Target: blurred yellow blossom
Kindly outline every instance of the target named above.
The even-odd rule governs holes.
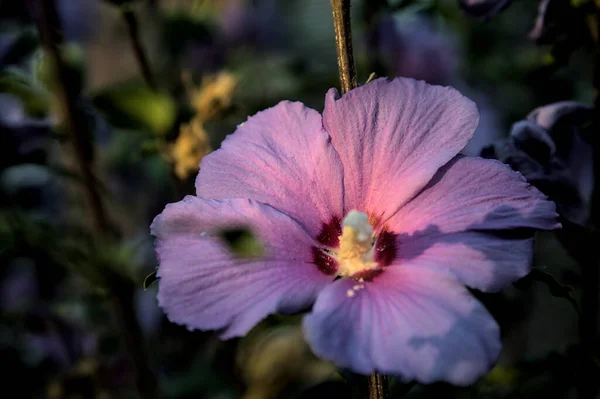
[[[199,118],[204,122],[212,119],[232,106],[234,93],[239,81],[238,77],[233,73],[222,71],[214,75],[208,76],[204,78],[200,87],[192,91],[190,100]]]
[[[194,118],[188,123],[182,124],[177,138],[174,143],[167,145],[166,151],[163,151],[166,159],[173,164],[175,175],[182,180],[198,172],[198,167],[202,158],[212,150],[209,141],[209,137],[204,127],[204,123],[215,119],[224,111],[232,106],[234,93],[238,82],[237,76],[231,73],[223,71],[214,75],[206,76],[199,88],[193,88],[190,73],[184,73],[182,77],[188,89],[190,102],[195,112]]]
[[[177,138],[174,143],[169,145],[166,156],[169,161],[174,165],[174,171],[177,177],[183,180],[192,174],[197,173],[200,161],[207,154],[211,151],[209,138],[199,118],[195,118],[188,123],[182,124]]]

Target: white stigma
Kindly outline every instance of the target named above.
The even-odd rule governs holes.
[[[348,214],[344,219],[342,225],[343,228],[349,227],[353,229],[357,232],[356,239],[362,242],[371,242],[373,233],[372,227],[369,223],[368,217],[365,213],[353,210],[348,213]]]
[[[339,276],[349,276],[364,270],[375,268],[378,264],[374,261],[373,248],[373,227],[370,225],[368,217],[365,213],[352,210],[344,219],[342,225],[342,234],[339,238],[340,245],[338,250],[334,253],[339,265]]]

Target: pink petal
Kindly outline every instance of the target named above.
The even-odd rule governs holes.
[[[550,201],[519,174],[497,161],[458,156],[439,171],[426,188],[388,220],[387,224],[391,230],[398,234],[396,263],[401,265],[405,261],[425,267],[448,271],[466,285],[486,291],[496,291],[527,274],[530,270],[533,251],[533,229],[553,229],[559,227],[554,203]]]
[[[375,371],[425,383],[445,381],[458,385],[469,385],[489,370],[496,360],[501,348],[498,326],[481,304],[470,295],[464,287],[447,275],[430,270],[414,267],[391,267],[370,281],[361,284],[352,279],[342,279],[334,282],[319,295],[311,313],[305,317],[303,325],[307,340],[316,354],[337,364],[363,374],[368,374]],[[350,290],[355,293],[351,296],[347,295]]]
[[[521,174],[515,172],[506,165],[497,161],[471,157],[458,156],[438,171],[427,187],[389,219],[388,223],[397,232],[413,233],[436,225],[442,233],[470,230],[498,230],[522,228],[541,229],[547,230],[559,227],[554,203],[534,187],[529,184]]]
[[[156,217],[151,227],[152,234],[156,236],[156,249],[160,264],[158,271],[159,281],[158,302],[172,322],[185,325],[191,329],[220,330],[222,339],[244,335],[263,318],[270,314],[278,312],[295,312],[310,306],[317,294],[332,278],[320,272],[313,263],[311,249],[315,242],[296,222],[286,215],[267,205],[244,199],[222,200],[210,200],[189,196],[182,201],[168,205],[162,213]],[[248,227],[264,245],[264,255],[256,258],[241,258],[233,255],[219,237],[219,231],[234,227]]]
[[[440,167],[453,158],[470,140],[478,123],[478,113],[475,104],[452,88],[429,85],[421,81],[403,78],[397,78],[393,80],[379,79],[351,91],[340,97],[336,89],[331,89],[326,96],[323,118],[325,129],[331,136],[333,144],[340,155],[344,168],[345,210],[357,209],[385,219],[391,215],[424,187]]]
[[[274,107],[258,113],[239,126],[235,133],[227,138],[220,149],[205,157],[200,166],[200,172],[196,180],[197,195],[204,198],[222,199],[233,198],[248,198],[268,204],[282,211],[301,223],[315,237],[323,225],[335,217],[341,218],[343,206],[343,172],[339,157],[331,144],[329,135],[323,129],[321,115],[300,103],[283,101]]]

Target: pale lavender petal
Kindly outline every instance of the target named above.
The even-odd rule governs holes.
[[[529,273],[533,249],[533,229],[552,229],[560,227],[554,204],[516,172],[512,171],[508,166],[496,161],[458,156],[438,172],[428,186],[387,222],[389,229],[397,234],[397,262],[401,265],[405,261],[431,268],[448,271],[465,284],[486,291],[495,291]]]
[[[185,325],[190,329],[211,330],[220,330],[222,339],[243,335],[268,314],[295,312],[310,306],[319,291],[331,281],[331,277],[324,274],[313,264],[311,249],[315,242],[298,224],[289,217],[271,207],[254,201],[242,199],[226,200],[210,200],[189,196],[182,201],[168,205],[162,213],[156,217],[151,227],[152,234],[156,236],[156,249],[160,264],[158,271],[159,282],[158,301],[172,322]],[[219,236],[222,229],[248,227],[264,247],[264,254],[258,257],[244,258],[233,255]]]
[[[534,244],[533,236],[525,237],[495,234],[490,232],[472,231],[453,233],[441,233],[433,226],[428,230],[416,232],[412,235],[402,235],[398,236],[397,251],[398,255],[395,265],[401,266],[406,262],[422,267],[449,273],[466,285],[487,292],[497,292],[513,282],[527,275],[530,271],[533,258]]]
[[[274,107],[258,113],[239,126],[235,133],[227,138],[220,149],[203,158],[196,182],[197,195],[204,198],[220,199],[235,198],[248,198],[268,204],[289,215],[303,225],[313,236],[317,235],[324,223],[328,223],[334,217],[342,218],[343,202],[343,173],[341,163],[328,135],[323,128],[320,114],[297,102],[284,101]]]
[[[336,281],[320,294],[311,313],[304,318],[303,326],[308,343],[317,355],[362,374],[369,374],[375,371],[425,383],[445,381],[458,385],[468,385],[488,371],[496,360],[501,348],[498,325],[481,304],[471,296],[463,286],[447,275],[419,267],[389,267],[369,282],[359,283],[353,279],[343,279]]]
[[[327,93],[323,118],[325,128],[332,138],[333,145],[339,153],[344,167],[345,210],[357,209],[386,220],[426,185],[439,168],[452,159],[467,143],[472,136],[478,122],[478,113],[475,104],[452,88],[429,85],[423,82],[404,78],[398,78],[393,80],[379,79],[351,91],[340,97],[336,90],[332,89]]]
[[[497,161],[473,157],[457,156],[437,173],[428,186],[387,221],[394,231],[410,234],[436,225],[442,233],[463,231],[468,229],[475,230],[497,230],[525,228],[550,230],[559,227],[554,203],[534,187],[529,184],[522,175],[514,171],[508,166]]]
[[[564,123],[566,119],[572,123],[569,123],[576,126],[588,122],[592,117],[594,111],[594,107],[588,104],[574,101],[564,101],[550,104],[536,108],[528,114],[527,119],[534,122],[546,130],[551,131],[556,128],[559,122]]]

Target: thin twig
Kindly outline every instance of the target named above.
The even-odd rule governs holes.
[[[350,0],[331,0],[337,53],[338,64],[340,77],[341,88],[342,94],[347,92],[357,87],[357,80],[354,63],[353,55],[351,29],[350,12]]]
[[[41,0],[41,15],[37,21],[40,34],[45,49],[51,59],[53,70],[56,75],[58,95],[63,107],[69,135],[94,217],[95,228],[101,239],[106,240],[113,238],[115,232],[112,228],[104,208],[96,183],[96,179],[92,167],[93,156],[92,133],[87,122],[86,117],[77,104],[79,92],[75,79],[71,76],[63,58],[60,48],[63,43],[60,26],[60,22],[54,0]],[[133,364],[137,387],[141,397],[147,399],[158,399],[158,392],[156,380],[147,362],[140,328],[136,321],[132,298],[134,289],[116,284],[112,289],[113,308],[117,317],[125,343],[125,348]],[[120,279],[114,278],[115,283]]]
[[[157,84],[151,69],[149,61],[145,51],[144,50],[139,33],[139,24],[136,16],[134,12],[131,8],[131,5],[126,7],[123,7],[122,12],[123,17],[128,29],[129,36],[131,41],[136,59],[141,72],[147,85],[154,90],[157,90]]]
[[[76,80],[72,78],[60,51],[60,47],[63,41],[61,34],[59,18],[53,0],[41,0],[41,15],[38,21],[38,26],[44,47],[50,58],[58,83],[57,87],[59,99],[62,105],[62,110],[65,114],[68,133],[73,146],[76,159],[81,174],[85,189],[92,211],[96,229],[103,235],[109,235],[111,228],[100,194],[97,188],[95,175],[92,168],[93,152],[90,141],[92,134],[85,115],[81,112],[77,104],[78,90]]]

